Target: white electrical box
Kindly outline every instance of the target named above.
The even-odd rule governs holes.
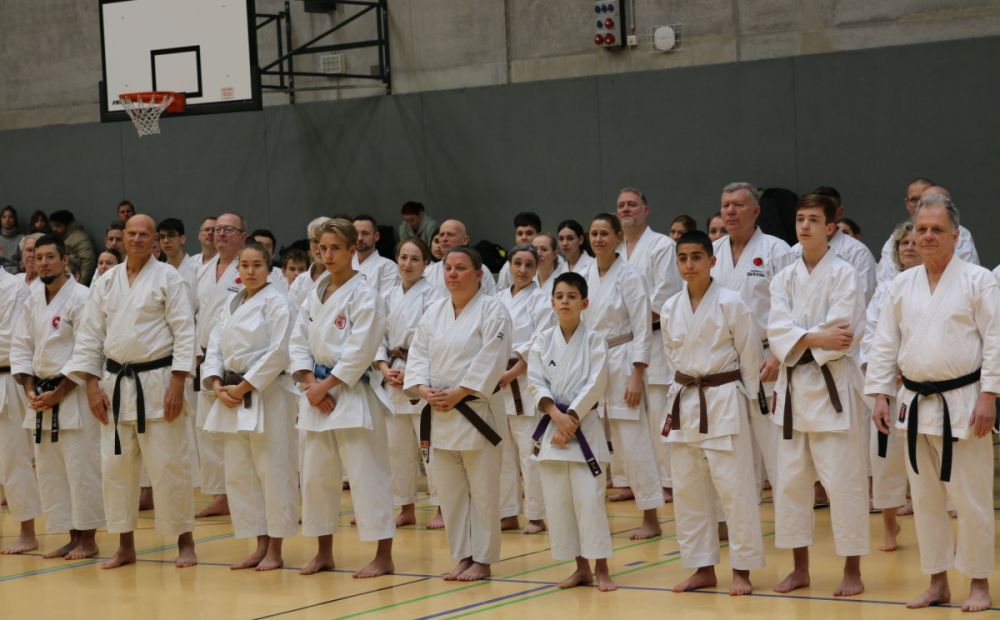
[[[594,16],[596,27],[594,38],[594,42],[597,47],[612,48],[619,48],[625,46],[627,42],[625,26],[625,0],[599,0],[594,3]]]

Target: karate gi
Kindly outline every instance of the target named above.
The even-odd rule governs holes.
[[[566,260],[564,259],[566,266],[566,271],[570,271],[582,274],[585,269],[594,262],[595,259],[589,254],[583,251],[577,261],[574,265],[570,266]]]
[[[404,394],[401,388],[390,385],[386,382],[384,387],[393,404],[393,415],[386,418],[394,505],[401,506],[415,503],[417,499],[417,484],[420,471],[419,430],[419,415],[425,403],[422,399],[412,404],[410,398]],[[399,283],[386,290],[385,304],[388,309],[385,336],[374,359],[385,362],[392,368],[406,369],[406,359],[390,354],[395,350],[408,354],[416,328],[428,306],[442,297],[441,293],[427,282],[425,278],[421,278],[405,292]],[[432,468],[429,464],[426,468],[428,490],[431,505],[438,506],[439,502]]]
[[[4,488],[9,510],[14,521],[21,522],[36,518],[43,513],[35,472],[32,466],[32,445],[30,435],[23,427],[27,410],[22,388],[14,379],[11,373],[10,351],[12,338],[30,291],[20,277],[0,269],[0,367],[6,367],[0,374],[0,484]]]
[[[588,283],[590,306],[582,313],[588,327],[605,338],[608,348],[608,376],[607,387],[600,405],[602,411],[610,420],[611,440],[616,454],[620,455],[627,484],[632,488],[637,507],[641,510],[657,508],[664,504],[661,481],[652,436],[646,399],[642,398],[637,406],[631,407],[625,403],[625,390],[636,363],[650,364],[652,337],[649,299],[641,275],[620,255],[602,277],[599,273],[598,264],[594,262],[582,275]]]
[[[890,411],[897,423],[892,433],[903,434],[913,415],[914,392],[905,385],[897,388],[897,372],[908,380],[919,382],[953,380],[981,368],[981,380],[935,396],[919,397],[915,455],[907,448],[908,461],[915,456],[918,473],[907,467],[922,568],[928,575],[955,568],[972,578],[989,578],[994,568],[993,451],[991,435],[976,438],[970,429],[971,415],[980,392],[1000,392],[1000,293],[995,276],[985,269],[965,262],[956,256],[951,258],[932,294],[924,265],[910,268],[895,278],[881,311],[869,357],[865,392],[870,395],[896,395],[898,411]],[[954,439],[950,481],[941,481],[945,422],[943,402],[947,404]],[[951,501],[958,513],[956,542],[947,510],[947,501]]]
[[[373,391],[369,371],[385,332],[385,315],[382,302],[373,289],[357,273],[322,302],[322,298],[332,278],[329,272],[321,276],[303,304],[289,342],[290,358],[289,375],[304,371],[314,372],[317,364],[325,367],[342,382],[329,392],[336,402],[334,410],[327,415],[310,405],[304,393],[299,398],[297,429],[306,430],[302,474],[303,511],[302,533],[307,536],[331,535],[335,532],[340,514],[342,467],[351,483],[351,492],[359,539],[365,542],[393,538],[395,531],[385,416],[389,413]]]
[[[866,555],[869,549],[868,496],[866,465],[867,445],[863,427],[869,423],[861,395],[862,379],[858,357],[858,348],[864,328],[864,302],[856,268],[836,255],[831,247],[810,273],[801,257],[777,274],[771,284],[771,304],[767,332],[771,351],[781,364],[776,385],[772,418],[785,432],[784,413],[789,370],[809,351],[815,360],[794,368],[791,388],[792,438],[778,440],[778,474],[774,492],[776,521],[775,545],[779,548],[798,548],[813,544],[814,515],[814,483],[818,478],[826,489],[830,499],[835,552],[842,557]],[[804,349],[798,341],[811,330],[828,327],[846,322],[855,335],[849,350]],[[820,366],[827,366],[843,411],[837,413]]]
[[[893,241],[891,233],[881,249],[880,259],[877,266],[877,279],[879,284],[884,282],[889,283],[900,273],[893,259]],[[980,261],[971,232],[965,226],[959,226],[960,234],[955,249],[955,255],[967,262],[976,265],[980,265]]]
[[[23,429],[36,429],[34,449],[38,484],[48,533],[59,533],[71,530],[89,530],[103,527],[105,523],[101,494],[100,432],[98,423],[90,413],[85,390],[78,387],[67,394],[59,404],[57,442],[52,439],[53,410],[43,411],[40,435],[36,428],[37,413],[29,409],[23,419]],[[45,288],[37,289],[30,294],[19,315],[10,349],[11,373],[23,380],[32,375],[43,380],[60,378],[63,366],[73,353],[75,332],[79,329],[80,317],[89,295],[88,289],[70,276],[54,297],[47,303]]]
[[[546,509],[548,533],[553,559],[568,560],[581,556],[589,560],[608,559],[612,553],[610,530],[605,505],[606,471],[595,476],[587,465],[579,442],[575,437],[562,447],[551,445],[557,426],[551,421],[538,444],[538,453],[532,458],[537,462]],[[540,332],[532,343],[528,360],[527,389],[534,409],[544,397],[575,412],[580,420],[580,429],[596,460],[606,468],[609,458],[600,408],[594,408],[605,393],[607,377],[607,351],[604,338],[581,323],[567,342],[558,325]],[[539,410],[532,420],[536,422],[543,413]]]
[[[203,391],[212,395],[213,378],[224,379],[226,371],[237,373],[253,386],[249,403],[231,410],[216,398],[205,422],[205,431],[224,434],[226,490],[236,537],[268,536],[283,538],[296,534],[299,519],[298,456],[295,422],[297,394],[289,377],[283,373],[289,362],[288,342],[295,316],[286,297],[269,284],[250,299],[245,299],[245,291],[235,294],[223,308],[218,324],[212,332],[202,371]]]
[[[309,292],[314,290],[316,281],[326,272],[324,266],[320,263],[314,263],[313,268],[318,264],[317,273],[315,276],[312,267],[305,272],[299,274],[289,287],[288,296],[290,302],[293,308],[299,309]]]
[[[568,271],[565,260],[559,260],[553,272],[543,284],[538,276],[537,273],[533,281],[540,287],[546,298],[550,303],[553,295],[556,277]],[[551,309],[551,302],[548,307]]]
[[[870,427],[869,460],[871,466],[872,488],[872,506],[877,509],[896,508],[906,504],[907,491],[906,456],[906,440],[905,433],[898,432],[889,434],[886,446],[886,457],[878,456],[878,430]],[[863,365],[867,364],[879,317],[892,286],[891,281],[879,283],[866,311],[865,333],[861,345],[861,361]],[[890,413],[898,410],[898,405],[894,394],[888,396]]]
[[[766,338],[767,323],[770,307],[770,285],[775,275],[796,258],[787,243],[776,237],[765,234],[758,226],[740,255],[739,261],[734,262],[730,236],[724,236],[713,244],[716,263],[710,272],[716,283],[740,293],[743,300],[750,308],[763,342],[765,359],[769,351]],[[760,407],[759,394],[754,394],[749,411],[749,418],[754,444],[754,465],[759,488],[766,476],[759,470],[762,461],[768,479],[774,484],[777,478],[777,448],[780,432],[770,420],[770,412],[766,402]],[[762,386],[766,401],[774,389],[774,382],[767,382]]]
[[[444,260],[428,265],[424,272],[424,278],[445,295],[449,294],[445,283]],[[480,290],[491,296],[495,296],[497,290],[497,286],[493,275],[485,265],[481,269],[482,276],[480,286]]]
[[[376,249],[363,263],[359,262],[357,253],[352,257],[352,266],[363,275],[369,285],[378,293],[383,296],[386,292],[399,284],[401,280],[398,267],[394,261],[381,256]]]
[[[494,410],[490,399],[511,355],[512,321],[504,305],[481,289],[456,317],[450,296],[439,300],[428,307],[417,328],[410,350],[404,389],[411,398],[420,397],[416,387],[422,385],[436,389],[462,387],[473,391],[475,398],[466,404],[490,427],[497,430],[503,414]],[[499,481],[501,462],[501,447],[493,445],[455,409],[445,411],[432,410],[431,447],[434,451],[432,466],[452,557],[457,561],[471,557],[474,562],[492,564],[500,560],[500,533]]]
[[[238,274],[238,258],[231,261],[217,279],[216,272],[221,258],[218,254],[207,263],[201,266],[197,274],[195,302],[197,311],[197,342],[203,357],[208,346],[211,332],[218,325],[222,310],[232,294],[244,289]],[[224,451],[222,435],[204,432],[205,421],[214,401],[211,393],[200,391],[197,400],[196,437],[199,459],[201,492],[210,495],[225,494]],[[280,292],[287,293],[287,282],[278,270],[277,277],[273,271],[268,275],[268,282]]]
[[[506,413],[505,420],[500,423],[501,429],[506,425],[507,434],[502,436],[511,440],[501,442],[502,456],[500,489],[501,497],[501,518],[514,517],[521,513],[522,481],[524,502],[523,509],[526,518],[530,520],[540,520],[545,518],[545,506],[537,467],[531,458],[533,446],[532,434],[537,424],[534,409],[531,405],[526,383],[527,377],[523,374],[513,383],[503,388],[493,396],[495,411]],[[520,359],[527,360],[532,341],[536,334],[555,325],[556,317],[551,305],[551,299],[533,281],[513,296],[510,287],[499,290],[497,297],[506,307],[511,317],[513,326],[513,355],[507,365]],[[521,412],[517,406],[518,400],[521,404]]]
[[[112,407],[107,408],[108,423],[100,428],[104,503],[108,533],[130,533],[137,528],[138,514],[140,458],[148,470],[154,495],[156,528],[164,537],[175,537],[194,530],[194,511],[187,416],[193,413],[185,400],[179,417],[170,422],[164,421],[163,402],[173,371],[194,374],[197,345],[192,304],[182,278],[173,267],[150,258],[130,286],[125,263],[113,267],[96,284],[76,331],[76,343],[72,357],[62,372],[82,386],[85,382],[84,374],[100,377],[100,387],[111,403],[117,375],[107,369],[106,360],[124,364],[136,364],[171,358],[170,366],[141,372],[134,376],[122,375],[120,383],[120,411],[118,425],[114,424]],[[137,377],[143,390],[146,425],[144,433],[138,433]],[[121,454],[115,455],[116,431],[120,438]]]
[[[663,345],[675,371],[696,380],[714,375],[736,371],[740,378],[714,387],[685,386],[675,380],[667,397],[672,411],[667,420],[680,428],[664,427],[665,440],[671,443],[671,466],[675,475],[673,493],[677,538],[684,566],[691,568],[713,566],[720,562],[720,544],[715,519],[720,507],[728,519],[730,565],[736,570],[749,570],[763,567],[765,562],[753,465],[753,444],[750,433],[748,408],[756,405],[762,353],[761,336],[751,310],[738,293],[712,281],[696,309],[692,309],[687,286],[665,303],[661,312]],[[704,397],[707,426],[704,433],[700,430],[701,402],[699,391]]]
[[[853,266],[859,275],[859,284],[862,288],[863,294],[863,302],[866,306],[875,292],[877,266],[872,252],[866,245],[854,238],[843,233],[838,229],[828,243],[831,250],[839,257]],[[791,248],[801,258],[802,250],[801,244],[797,244]]]
[[[620,257],[627,257],[627,262],[638,271],[642,277],[649,299],[649,307],[656,313],[669,298],[680,290],[683,283],[676,265],[676,248],[673,240],[646,227],[633,249],[631,255],[627,254],[627,245],[624,241],[617,247]],[[657,438],[667,417],[667,393],[673,378],[673,371],[661,344],[659,336],[659,324],[650,318],[653,332],[649,364],[644,375],[646,401],[651,437]],[[662,487],[672,487],[669,448],[668,444],[653,440]]]

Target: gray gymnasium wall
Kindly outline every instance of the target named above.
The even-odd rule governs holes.
[[[193,231],[201,214],[232,210],[245,214],[251,227],[270,227],[282,243],[304,236],[304,223],[319,214],[368,212],[395,225],[402,201],[420,199],[437,220],[456,215],[467,222],[474,237],[509,243],[511,215],[519,210],[537,210],[548,228],[567,216],[584,221],[599,210],[611,209],[619,186],[644,187],[652,202],[654,227],[665,230],[672,216],[685,211],[701,221],[717,207],[720,186],[736,178],[801,191],[831,183],[843,192],[848,215],[861,223],[866,241],[877,250],[903,211],[901,197],[908,178],[925,174],[950,187],[976,240],[984,264],[993,267],[1000,257],[991,240],[1000,227],[991,212],[998,136],[996,61],[1000,56],[1000,37],[732,64],[267,108],[263,112],[168,119],[161,136],[139,140],[130,124],[91,124],[0,132],[0,203],[13,203],[25,217],[33,209],[71,208],[96,236],[113,216],[116,202],[126,196],[155,217],[181,216]]]

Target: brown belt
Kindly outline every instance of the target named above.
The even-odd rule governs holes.
[[[606,345],[608,349],[613,348],[632,341],[634,337],[632,331],[615,337],[609,338],[606,341]]]
[[[783,412],[783,439],[788,440],[792,439],[793,425],[793,420],[791,400],[791,381],[794,368],[809,363],[816,363],[811,350],[807,349],[794,366],[786,366],[786,391]],[[837,413],[842,413],[842,406],[833,376],[827,365],[819,366],[824,379],[829,397],[834,408]]]
[[[524,413],[522,400],[518,380],[514,378],[509,385],[514,400],[516,415],[522,415]],[[508,360],[507,366],[507,370],[510,370],[517,363],[519,358],[513,357]]]
[[[244,379],[244,375],[231,371],[225,370],[222,379],[222,385],[225,386],[239,385]],[[252,401],[251,396],[251,392],[247,392],[243,397],[243,406],[247,408],[251,407]]]
[[[408,349],[399,347],[391,349],[388,353],[390,363],[392,360],[399,359],[407,362],[408,354]]]
[[[708,427],[707,405],[704,388],[709,387],[716,387],[740,380],[741,375],[739,370],[725,372],[708,375],[698,378],[687,375],[678,371],[675,372],[674,381],[684,386],[677,392],[673,404],[669,424],[671,430],[680,430],[680,399],[684,390],[690,387],[698,387],[700,409],[699,422],[699,433],[707,435]]]

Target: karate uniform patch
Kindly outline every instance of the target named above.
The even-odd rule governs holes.
[[[898,417],[898,423],[904,423],[906,419],[907,410],[907,406],[905,404],[901,405]]]

